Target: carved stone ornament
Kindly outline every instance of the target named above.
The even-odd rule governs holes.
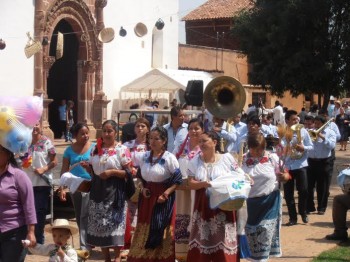
[[[96,49],[102,44],[97,40],[98,32],[96,26],[95,20],[89,8],[83,0],[56,0],[52,6],[46,11],[46,18],[45,29],[43,33],[45,35],[52,35],[52,30],[57,22],[61,17],[72,17],[81,28],[76,30],[84,32],[80,38],[81,41],[86,43],[87,51],[87,60],[96,60],[97,54]]]
[[[89,35],[85,33],[82,33],[80,38],[82,42],[88,42],[89,40]]]
[[[45,20],[44,22],[45,14],[43,11],[36,11],[35,16],[35,23],[36,27],[40,30],[43,30],[45,26]]]
[[[90,61],[84,61],[83,68],[84,66],[84,71],[89,72],[87,73],[91,73],[95,71],[97,67],[98,63],[99,62],[88,60]]]
[[[56,58],[52,56],[45,56],[43,57],[43,61],[44,69],[45,69],[49,70],[56,60]]]

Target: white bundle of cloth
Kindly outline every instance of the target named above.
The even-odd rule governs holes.
[[[89,181],[89,180],[79,177],[76,176],[69,172],[64,172],[66,173],[63,173],[60,179],[60,186],[64,186],[68,187],[71,193],[75,193],[83,181]]]
[[[238,199],[247,199],[251,188],[251,182],[245,174],[239,173],[233,171],[227,175],[221,176],[211,181],[210,180],[211,187],[208,188],[207,191],[209,195],[209,204],[211,209],[215,209],[226,202]]]

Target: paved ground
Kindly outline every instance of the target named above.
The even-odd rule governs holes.
[[[310,222],[307,224],[303,224],[299,218],[300,222],[298,225],[291,227],[282,226],[281,234],[282,244],[282,250],[283,254],[281,258],[269,259],[273,262],[280,262],[284,261],[289,262],[303,262],[310,261],[319,254],[324,251],[335,247],[338,243],[335,241],[328,241],[324,239],[325,235],[332,233],[333,228],[332,221],[331,207],[334,196],[341,193],[341,191],[336,184],[336,176],[338,173],[335,167],[335,169],[331,191],[331,196],[329,200],[327,212],[323,215],[312,214],[309,216]],[[338,145],[336,154],[337,158],[335,166],[340,170],[344,168],[340,166],[343,163],[349,163],[350,150],[344,152],[342,151],[338,151],[339,147]],[[56,140],[55,142],[59,157],[59,165],[55,168],[54,172],[58,175],[60,171],[61,165],[60,166],[63,151],[68,144],[63,142],[62,140]],[[95,248],[92,252],[91,257],[88,261],[103,261],[102,255],[99,249]],[[26,261],[31,262],[47,262],[49,258],[31,255],[27,255]],[[283,200],[283,223],[288,222],[288,217],[286,207]],[[46,234],[47,243],[52,243],[52,239],[50,235]],[[69,218],[71,222],[75,223],[74,217],[70,216]],[[76,247],[79,243],[75,236],[74,241]],[[348,221],[350,221],[350,215],[348,212]],[[348,241],[345,245],[350,246]],[[337,262],[333,260],[332,262]]]

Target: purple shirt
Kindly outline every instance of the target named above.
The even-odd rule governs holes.
[[[33,188],[31,182],[25,172],[20,169],[12,167],[10,164],[7,171],[0,176],[0,232],[6,232],[6,231],[20,227],[24,225],[36,224],[37,223],[35,210]]]

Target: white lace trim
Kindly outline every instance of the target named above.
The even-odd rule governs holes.
[[[192,218],[192,225],[193,229],[198,230],[198,236],[200,239],[192,239],[189,245],[191,250],[193,248],[197,248],[201,251],[199,253],[208,254],[214,253],[220,250],[224,250],[224,253],[232,255],[237,253],[237,240],[236,227],[234,223],[230,223],[226,221],[226,215],[223,211],[208,220],[204,220],[198,211],[194,211]],[[213,245],[209,245],[211,239],[219,239],[223,240],[218,242]],[[220,234],[224,234],[224,239],[223,238]],[[204,244],[206,242],[209,244]]]

